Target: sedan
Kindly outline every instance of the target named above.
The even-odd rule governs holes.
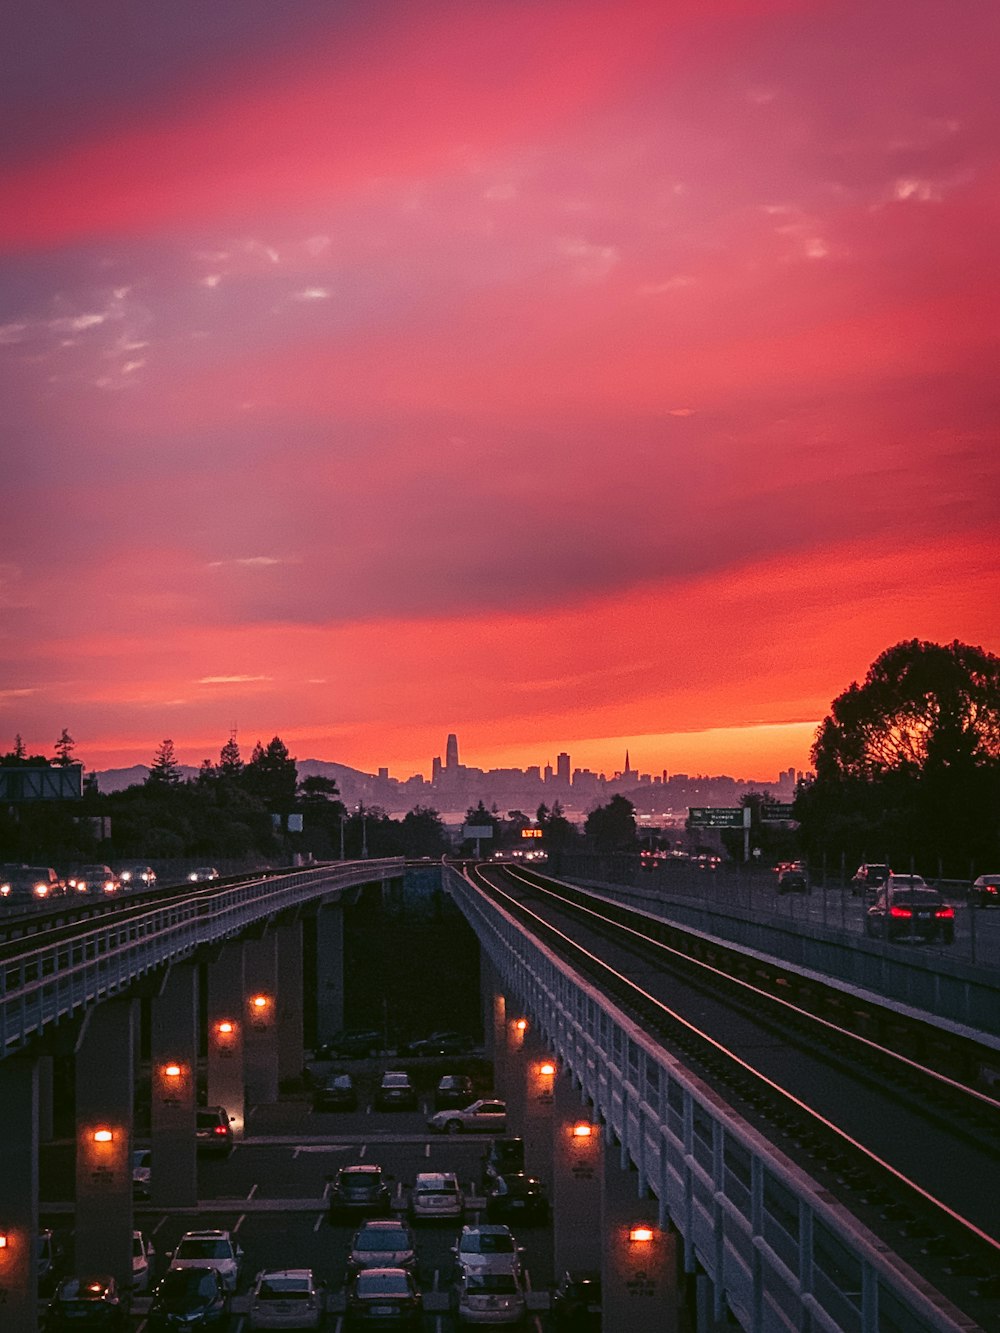
[[[65,1278],[60,1284],[48,1308],[46,1324],[47,1330],[84,1329],[111,1330],[115,1333],[126,1328],[127,1309],[125,1301],[114,1278],[107,1274]]]
[[[259,1274],[250,1297],[249,1312],[250,1328],[254,1330],[319,1329],[323,1318],[324,1302],[322,1290],[317,1284],[311,1269],[266,1270]]]
[[[386,1267],[364,1269],[357,1274],[348,1288],[346,1314],[348,1328],[363,1327],[385,1329],[419,1328],[421,1323],[421,1299],[413,1278],[405,1269]]]
[[[313,1094],[313,1110],[319,1112],[342,1110],[356,1110],[358,1106],[358,1093],[352,1077],[349,1073],[341,1073],[330,1076],[323,1086],[316,1089]]]
[[[1000,906],[1000,874],[985,874],[978,877],[972,884],[969,895],[970,903],[980,907],[995,906]]]
[[[522,1172],[512,1172],[496,1178],[486,1200],[486,1216],[490,1222],[518,1223],[524,1225],[545,1225],[549,1221],[550,1211],[549,1204],[541,1180]]]
[[[331,1220],[343,1215],[385,1214],[390,1211],[391,1198],[388,1178],[378,1165],[367,1163],[340,1168],[333,1180],[329,1196],[329,1212]]]
[[[404,1223],[394,1220],[371,1220],[359,1228],[352,1239],[348,1262],[348,1273],[352,1274],[366,1268],[381,1267],[412,1270],[416,1259],[415,1247],[413,1235]]]
[[[504,1133],[506,1128],[506,1102],[493,1098],[483,1098],[462,1109],[451,1109],[438,1112],[428,1118],[427,1125],[430,1131],[453,1134],[463,1132],[483,1132]]]
[[[473,1051],[477,1043],[468,1035],[449,1030],[432,1032],[428,1037],[411,1042],[407,1048],[410,1055],[417,1056],[445,1056],[463,1054]]]
[[[517,1272],[493,1273],[476,1272],[461,1270],[456,1284],[455,1303],[460,1325],[522,1325],[526,1314],[526,1296],[521,1277]]]
[[[409,1210],[412,1220],[461,1219],[464,1208],[464,1198],[456,1174],[452,1172],[427,1172],[417,1174],[410,1196]]]
[[[435,1111],[446,1109],[460,1109],[470,1104],[473,1098],[473,1086],[472,1079],[466,1075],[443,1075],[438,1083],[434,1095],[434,1105]]]
[[[151,1333],[175,1333],[179,1330],[222,1330],[228,1325],[229,1299],[221,1277],[215,1269],[208,1267],[190,1267],[168,1271],[154,1290],[147,1318],[147,1327]]]
[[[417,1093],[408,1073],[400,1071],[388,1071],[383,1074],[380,1085],[375,1094],[375,1108],[381,1110],[390,1110],[394,1109],[413,1110],[417,1108]]]
[[[214,867],[208,866],[194,868],[187,876],[188,881],[194,883],[210,882],[218,880],[220,877],[219,871]]]
[[[927,886],[919,876],[901,876],[890,876],[885,887],[879,890],[875,902],[867,911],[865,921],[866,932],[871,938],[893,940],[908,938],[941,941],[950,945],[954,940],[954,910],[938,891]]]

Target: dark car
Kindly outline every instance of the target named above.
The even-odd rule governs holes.
[[[421,1323],[421,1299],[413,1278],[406,1270],[399,1268],[382,1267],[364,1269],[357,1274],[347,1290],[346,1319],[348,1328],[406,1329],[419,1327]]]
[[[969,903],[979,907],[1000,906],[1000,874],[985,874],[978,877],[971,886],[969,893]]]
[[[466,1054],[475,1049],[477,1044],[471,1036],[455,1031],[448,1030],[432,1032],[428,1037],[411,1042],[407,1049],[409,1054],[415,1056],[444,1056]]]
[[[524,1172],[508,1172],[495,1178],[487,1193],[486,1204],[486,1215],[489,1222],[512,1225],[546,1225],[550,1216],[550,1208],[541,1180]]]
[[[63,894],[65,885],[52,867],[30,866],[6,866],[0,876],[0,897],[6,900],[21,902],[34,902],[54,898]]]
[[[438,1083],[434,1095],[434,1106],[435,1110],[462,1108],[471,1103],[474,1098],[474,1089],[472,1079],[465,1075],[443,1075]]]
[[[381,1110],[415,1110],[417,1106],[417,1092],[408,1073],[401,1071],[387,1071],[383,1075],[374,1100],[375,1108]]]
[[[233,1135],[230,1115],[223,1106],[211,1106],[196,1109],[196,1150],[204,1155],[228,1156],[233,1148]]]
[[[416,1261],[415,1244],[413,1234],[405,1223],[395,1219],[373,1219],[364,1223],[357,1231],[352,1239],[347,1264],[348,1274],[352,1275],[365,1268],[400,1268],[412,1271]]]
[[[340,1168],[333,1180],[329,1197],[329,1211],[331,1219],[346,1215],[384,1214],[390,1212],[391,1196],[389,1178],[378,1165],[366,1163]]]
[[[874,903],[867,911],[865,921],[866,933],[872,938],[894,940],[906,938],[942,942],[950,945],[954,940],[954,910],[938,891],[926,885],[919,875],[892,875],[878,892]]]
[[[211,1267],[191,1267],[168,1271],[154,1290],[147,1318],[147,1327],[151,1333],[165,1331],[220,1329],[227,1327],[229,1312],[228,1297],[220,1274]]]
[[[342,1029],[337,1032],[326,1042],[320,1045],[314,1053],[317,1060],[333,1058],[362,1058],[374,1055],[384,1048],[384,1036],[380,1031],[372,1029]]]
[[[877,890],[884,884],[892,873],[890,867],[884,863],[861,863],[851,880],[851,888],[852,896],[859,896],[864,898],[867,903],[873,901]]]
[[[788,893],[808,893],[808,883],[804,872],[800,870],[786,869],[779,874],[777,882],[777,892],[782,895]]]
[[[511,1173],[524,1172],[524,1138],[513,1136],[495,1138],[482,1159],[482,1180],[484,1188],[488,1190],[496,1178]]]
[[[313,1111],[357,1110],[358,1105],[358,1093],[352,1077],[349,1073],[339,1073],[330,1076],[323,1086],[316,1089],[313,1095]]]
[[[587,1331],[585,1333],[599,1333],[601,1328],[602,1308],[601,1277],[595,1270],[570,1270],[564,1272],[552,1294],[550,1307],[552,1323],[558,1329]]]
[[[46,1330],[82,1329],[124,1330],[128,1315],[127,1303],[114,1278],[108,1275],[90,1275],[65,1278],[59,1285],[47,1311]]]

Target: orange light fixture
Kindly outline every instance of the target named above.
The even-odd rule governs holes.
[[[547,1076],[555,1075],[555,1065],[551,1062],[545,1062],[540,1067],[540,1074]]]
[[[267,1007],[268,1003],[268,997],[262,994],[257,994],[251,1000],[251,1004],[253,1008],[259,1011]]]
[[[228,1020],[222,1020],[216,1026],[216,1031],[221,1035],[231,1035],[235,1030],[235,1026],[233,1022]]]
[[[528,1021],[524,1018],[520,1018],[515,1022],[514,1026],[516,1030],[523,1033],[528,1027]]]
[[[629,1233],[629,1241],[633,1243],[639,1243],[644,1244],[652,1242],[654,1238],[654,1233],[651,1227],[640,1225],[630,1228]]]
[[[95,1130],[92,1137],[95,1143],[109,1143],[113,1141],[114,1136],[112,1130],[107,1128],[100,1128]]]
[[[175,1063],[171,1063],[164,1066],[162,1072],[165,1077],[173,1079],[181,1077],[182,1073],[182,1069],[180,1065]]]
[[[584,1122],[579,1122],[573,1126],[572,1135],[577,1138],[588,1138],[592,1136],[593,1132],[593,1127],[590,1123]]]
[[[4,1233],[0,1233],[0,1249],[6,1249],[8,1244],[8,1236]]]

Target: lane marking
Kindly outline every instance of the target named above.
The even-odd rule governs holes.
[[[364,1158],[366,1154],[368,1145],[365,1143],[360,1146],[358,1154],[359,1158]]]
[[[247,1196],[247,1202],[253,1199],[259,1187],[257,1183],[254,1183],[249,1192]]]
[[[246,1214],[241,1214],[238,1219],[235,1225],[232,1229],[232,1234],[238,1232],[243,1223],[245,1219]]]
[[[313,1227],[313,1232],[317,1234],[325,1219],[325,1213],[319,1214]]]
[[[431,1144],[429,1140],[424,1146],[424,1157],[429,1160],[431,1149]]]

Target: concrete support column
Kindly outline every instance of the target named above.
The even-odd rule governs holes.
[[[600,1226],[603,1171],[603,1131],[581,1099],[581,1094],[568,1076],[557,1076],[554,1089],[552,1190],[554,1263],[557,1280],[566,1269],[601,1270],[603,1243]]]
[[[116,998],[96,1005],[89,1016],[76,1053],[76,1184],[75,1263],[77,1272],[111,1273],[122,1284],[130,1284],[132,1275],[133,1201],[131,1163],[133,1122],[135,1030],[138,1024],[137,1001]]]
[[[344,1026],[344,909],[340,904],[322,904],[317,915],[316,932],[317,1004],[317,1042],[321,1043],[329,1039]]]
[[[153,1205],[165,1207],[194,1207],[198,1200],[196,1145],[196,1080],[198,1045],[198,968],[193,963],[179,963],[170,968],[160,992],[151,1002],[151,1163],[150,1198]]]
[[[505,1096],[507,1091],[506,1048],[506,1001],[501,989],[499,979],[491,962],[484,956],[481,966],[481,988],[483,1011],[484,1039],[486,1052],[493,1065],[493,1090],[500,1096]]]
[[[4,1333],[37,1333],[37,1236],[39,1228],[38,1199],[38,1143],[39,1077],[35,1060],[27,1057],[13,1057],[0,1062],[0,1104],[3,1108],[3,1132],[0,1136],[0,1235],[0,1298]]]
[[[279,924],[276,931],[277,945],[278,1043],[278,1081],[297,1078],[302,1071],[304,1052],[304,1023],[302,922],[298,918],[290,922]]]
[[[39,1142],[50,1142],[54,1136],[54,1061],[52,1055],[40,1055],[37,1060],[39,1093],[38,1114]]]
[[[523,1047],[521,1076],[524,1090],[521,1129],[525,1144],[525,1170],[547,1182],[551,1181],[553,1152],[554,1088],[556,1080],[556,1063],[550,1047],[533,1025],[526,1031]]]
[[[659,1226],[657,1200],[639,1197],[638,1174],[629,1164],[622,1165],[621,1150],[605,1144],[602,1199],[602,1232],[604,1239],[602,1270],[604,1326],[609,1329],[628,1329],[630,1333],[679,1333],[678,1247],[676,1234]]]
[[[252,1103],[273,1103],[278,1100],[279,1084],[278,1066],[277,987],[277,945],[275,932],[269,929],[261,938],[246,940],[244,946],[244,977],[246,988],[244,1007],[245,1034],[244,1039],[244,1066],[247,1102]]]
[[[502,1041],[498,1041],[497,1049],[503,1081],[504,1095],[507,1105],[507,1134],[523,1135],[526,1116],[527,1086],[525,1072],[525,1043],[530,1027],[530,1022],[522,1007],[502,996],[503,1002],[503,1022]]]
[[[245,1011],[244,952],[242,941],[234,941],[223,946],[219,957],[207,967],[207,1101],[210,1106],[224,1106],[231,1117],[234,1136],[241,1137],[244,1131],[245,1113],[244,1042]]]

